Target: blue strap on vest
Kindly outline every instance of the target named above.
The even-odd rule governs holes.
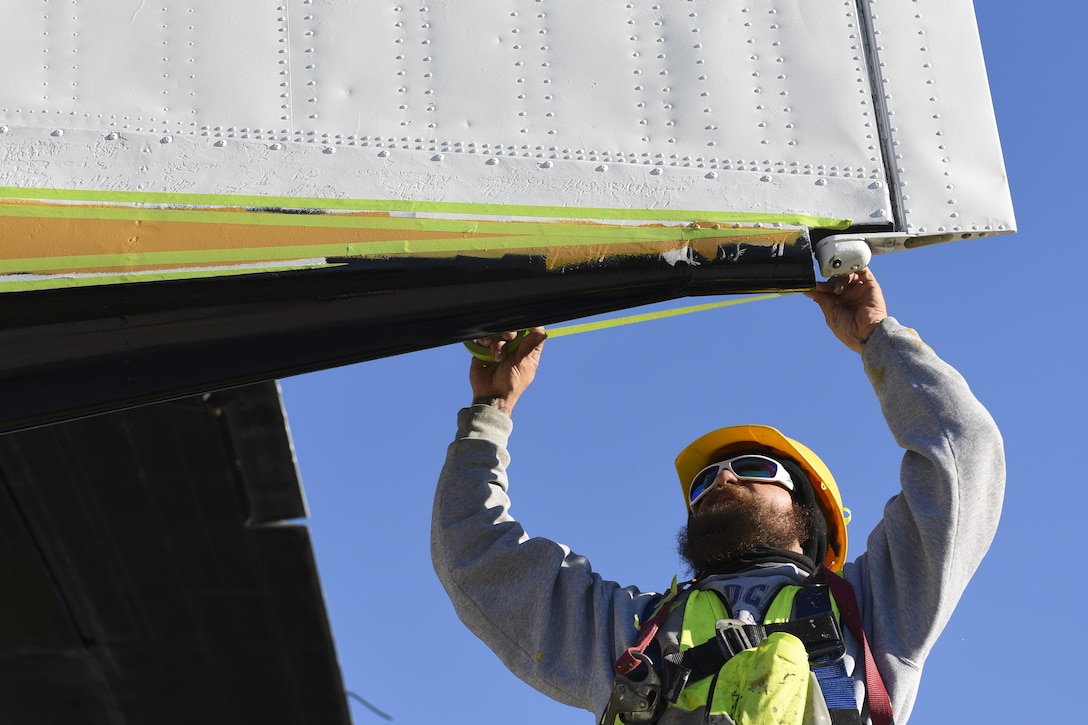
[[[845,663],[842,657],[838,656],[825,663],[813,662],[811,668],[818,681],[834,725],[861,724],[857,703],[854,679],[847,673]],[[793,618],[798,619],[832,611],[832,606],[829,586],[804,586],[797,593],[793,607]]]

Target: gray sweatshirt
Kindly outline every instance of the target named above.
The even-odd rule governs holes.
[[[1005,478],[1003,446],[997,426],[957,372],[943,361],[911,330],[890,317],[881,323],[864,348],[863,361],[891,432],[905,452],[901,467],[902,491],[887,503],[882,520],[868,537],[866,550],[842,570],[857,594],[865,631],[900,725],[908,719],[917,693],[922,665],[993,539],[1001,510]],[[458,412],[458,429],[437,486],[432,519],[432,555],[434,567],[463,622],[500,657],[512,672],[545,695],[600,716],[610,697],[615,659],[636,639],[635,618],[644,619],[658,595],[601,578],[586,561],[563,545],[540,537],[529,538],[509,513],[506,445],[513,426],[509,416],[489,406],[474,406]],[[740,586],[754,577],[799,584],[804,573],[784,566],[778,570],[741,573],[735,581]],[[848,671],[861,657],[856,643],[848,636]],[[864,691],[859,667],[854,679],[859,693]]]

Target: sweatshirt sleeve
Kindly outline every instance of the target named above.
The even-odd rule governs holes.
[[[538,690],[558,701],[599,714],[606,707],[612,685],[614,661],[635,636],[635,618],[652,596],[603,579],[592,570],[588,561],[562,545],[540,537],[529,537],[509,512],[507,469],[509,458],[506,445],[513,426],[510,417],[488,406],[475,406],[459,411],[457,436],[448,451],[434,500],[431,544],[433,565],[461,620],[498,655],[511,672]]]
[[[891,432],[904,453],[900,469],[901,491],[887,502],[882,520],[868,537],[866,552],[843,570],[857,592],[865,627],[880,671],[891,695],[897,721],[906,721],[914,704],[922,665],[993,540],[1001,510],[1005,481],[1003,442],[993,419],[972,393],[962,376],[942,360],[910,329],[889,318],[882,322],[864,348],[863,361]]]

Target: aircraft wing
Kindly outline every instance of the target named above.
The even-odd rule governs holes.
[[[185,725],[251,722],[324,725],[351,722],[307,529],[296,523],[306,512],[276,383],[265,383],[0,436],[0,525],[5,585],[0,593],[0,719],[7,723],[114,725],[142,722]]]
[[[6,311],[0,329],[0,431],[455,342],[490,329],[544,324],[683,296],[806,289],[814,283],[813,248],[831,238],[858,241],[867,254],[1012,232],[1015,225],[972,4],[967,0],[735,3],[517,2],[490,0],[470,3],[189,1],[162,7],[133,1],[58,10],[16,3],[0,31],[5,72],[0,79],[0,290]]]

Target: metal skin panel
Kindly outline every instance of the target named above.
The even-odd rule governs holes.
[[[228,4],[199,0],[157,8],[133,1],[104,4],[75,1],[64,5],[16,4],[0,32],[0,159],[0,185],[6,187],[461,202],[486,205],[495,218],[504,218],[502,205],[631,209],[642,220],[647,209],[799,214],[852,220],[854,225],[929,237],[928,242],[1012,231],[1014,223],[970,0],[881,3],[874,0],[813,3],[796,0],[726,3],[697,0],[676,3],[497,0],[466,4],[246,0]]]
[[[883,94],[877,97],[885,109],[889,172],[897,197],[896,229],[918,237],[917,244],[968,238],[1015,231],[1015,220],[973,7],[969,1],[925,0],[899,1],[867,0],[862,6],[871,23],[870,52]]]
[[[154,8],[134,0],[103,5],[75,0],[64,5],[17,3],[0,32],[0,159],[0,185],[22,189],[141,190],[160,192],[459,202],[487,205],[496,219],[504,216],[494,205],[583,207],[629,209],[642,220],[650,209],[722,211],[850,219],[857,228],[875,227],[929,239],[890,239],[886,248],[1007,232],[1015,228],[971,1],[890,3],[876,0],[651,3],[495,0],[466,4],[241,0],[227,5],[203,0]]]
[[[457,201],[487,203],[804,213],[868,223],[890,215],[886,192],[876,183],[883,173],[865,64],[857,60],[861,34],[852,1],[818,4],[793,0],[745,4],[696,1],[673,3],[484,1],[469,4],[260,2],[216,3],[198,0],[159,8],[135,2],[102,4],[75,1],[63,9],[20,3],[0,34],[6,71],[0,82],[0,114],[5,152],[35,162],[5,166],[0,185],[191,192]]]

